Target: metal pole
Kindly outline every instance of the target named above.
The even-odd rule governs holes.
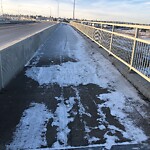
[[[75,4],[76,4],[75,0],[74,0],[73,7],[73,21],[75,18]]]
[[[3,4],[2,0],[1,1],[1,11],[3,17]]]
[[[50,8],[50,20],[51,18],[51,6]]]
[[[135,53],[137,44],[137,40],[139,32],[139,28],[136,28],[135,33],[134,41],[133,46],[131,58],[130,65],[130,72],[132,70],[134,58]]]
[[[20,19],[20,5],[18,3],[18,22]]]
[[[59,0],[57,0],[58,2],[58,11],[57,9],[58,13],[57,11],[58,15],[58,19],[59,17]]]
[[[112,49],[112,45],[113,39],[113,34],[115,27],[113,24],[112,29],[111,38],[110,42],[110,46],[109,50],[111,53]]]

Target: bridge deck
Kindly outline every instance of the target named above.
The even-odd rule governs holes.
[[[51,148],[76,147],[93,145],[94,146],[103,146],[108,149],[110,149],[112,145],[128,145],[133,144],[148,143],[150,132],[149,128],[150,114],[149,110],[150,106],[138,92],[115,68],[111,63],[100,54],[98,50],[94,48],[80,35],[72,28],[69,25],[61,24],[58,27],[41,47],[24,69],[0,94],[0,149],[4,148],[6,144],[8,149],[17,149]]]

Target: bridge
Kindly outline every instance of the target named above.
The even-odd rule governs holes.
[[[150,97],[149,93],[150,85],[150,46],[149,35],[150,27],[148,26],[118,24],[99,22],[71,22],[70,24],[53,22],[53,23],[12,26],[7,28],[0,27],[0,33],[4,32],[0,37],[0,70],[0,149],[6,149],[10,150],[23,149],[94,149],[92,150],[103,149],[122,150],[139,149],[146,150],[150,149],[150,114],[149,110],[150,106]],[[9,39],[9,30],[11,35]]]

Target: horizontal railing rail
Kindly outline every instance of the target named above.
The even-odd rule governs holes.
[[[83,23],[93,24],[97,24],[102,25],[100,24],[105,25],[115,26],[124,27],[136,28],[143,29],[150,29],[150,26],[148,25],[140,25],[134,24],[136,25],[132,24],[126,24],[120,23],[122,24],[117,23],[113,23],[101,22],[91,22],[83,21],[80,23],[85,24]]]
[[[134,71],[137,73],[149,82],[150,82],[150,26],[139,25],[121,24],[112,23],[96,22],[83,22],[79,23],[75,22],[71,22],[72,27],[73,26],[83,33],[100,46],[104,49],[110,54],[112,55],[127,66],[129,67],[129,69]]]

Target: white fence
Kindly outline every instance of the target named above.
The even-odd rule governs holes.
[[[73,26],[83,33],[103,48],[110,54],[112,55],[127,66],[129,67],[129,69],[134,71],[137,73],[149,82],[150,82],[150,26],[139,25],[119,24],[110,23],[96,22],[80,22],[82,23],[71,22],[72,27]]]

